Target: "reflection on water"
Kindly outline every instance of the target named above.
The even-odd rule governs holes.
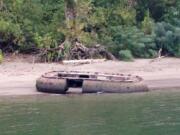
[[[96,95],[52,96],[44,96],[13,98],[0,98],[0,135],[180,135],[180,92],[174,91],[176,92],[156,92],[136,94],[110,95]]]

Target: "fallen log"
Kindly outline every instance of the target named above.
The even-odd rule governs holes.
[[[85,60],[64,60],[62,63],[66,65],[76,65],[87,64],[98,63],[106,61],[106,59],[87,59]]]

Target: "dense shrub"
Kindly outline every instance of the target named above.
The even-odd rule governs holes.
[[[133,58],[132,54],[130,50],[121,50],[120,52],[119,50],[119,55],[120,59],[127,61],[132,61],[133,59]]]
[[[154,22],[150,16],[149,14],[149,10],[146,14],[146,15],[143,21],[142,22],[142,26],[141,26],[143,31],[144,31],[145,34],[150,34],[148,35],[152,34],[154,27]]]
[[[172,25],[168,23],[162,22],[161,23],[157,23],[155,30],[156,38],[156,44],[158,48],[162,48],[163,54],[167,54],[171,56],[175,56],[179,57],[180,55],[180,28]]]
[[[167,0],[137,0],[137,3],[136,8],[135,6],[137,12],[136,17],[137,21],[141,21],[139,22],[143,21],[144,18],[146,14],[146,11],[149,10],[150,14],[151,17],[156,21],[160,21],[162,20],[165,13],[166,13],[166,9],[168,8],[166,5]]]
[[[169,3],[169,8],[167,8],[167,12],[168,13],[164,14],[164,21],[165,21],[172,24],[180,27],[180,18],[179,20],[180,16],[180,1],[179,0],[175,1],[177,0],[170,0]]]
[[[128,50],[132,52],[132,54],[134,57],[145,58],[155,57],[157,53],[156,48],[155,40],[154,39],[154,35],[145,35],[144,32],[143,32],[135,27],[124,27],[118,26],[116,27],[112,27],[110,32],[112,35],[111,34],[112,40],[112,45],[109,47],[111,51],[112,51],[115,56],[118,56],[120,50]]]
[[[55,40],[51,34],[47,34],[42,37],[43,36],[40,36],[36,33],[35,37],[34,35],[34,40],[38,48],[39,48],[43,51],[42,53],[43,57],[41,58],[45,59],[40,61],[44,61],[48,62],[53,61],[57,61],[62,60],[63,56],[63,54],[61,52],[53,51],[48,51],[52,49],[53,50],[53,48],[57,48],[59,44],[58,44],[57,40]]]
[[[2,20],[1,18],[0,23],[0,48],[4,50],[11,51],[12,48],[12,51],[15,47],[15,45],[19,44],[24,41],[23,40],[22,32],[19,25],[17,24],[11,23],[13,22]],[[6,47],[7,46],[9,47]]]

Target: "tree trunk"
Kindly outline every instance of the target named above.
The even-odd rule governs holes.
[[[2,11],[4,6],[3,0],[0,0],[0,11]]]
[[[74,42],[75,38],[76,40],[76,19],[77,13],[76,8],[76,4],[75,0],[65,0],[65,12],[66,22],[66,26],[68,30],[69,33],[67,39],[65,40],[69,40],[71,43]]]

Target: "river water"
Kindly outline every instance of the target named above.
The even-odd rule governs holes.
[[[0,97],[0,135],[180,135],[180,91],[173,91],[159,92],[155,92],[130,94],[89,95],[70,95],[66,96],[54,95],[46,95],[19,97]]]

